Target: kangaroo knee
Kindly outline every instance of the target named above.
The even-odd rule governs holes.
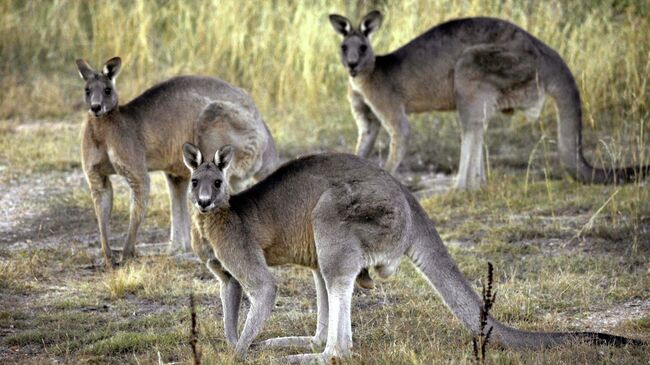
[[[215,277],[223,283],[227,283],[230,277],[229,273],[224,269],[220,262],[215,258],[214,258],[207,260],[206,265],[206,266]]]

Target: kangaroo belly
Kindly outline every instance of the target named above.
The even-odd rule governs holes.
[[[300,226],[282,225],[281,230],[272,238],[272,243],[263,248],[264,254],[268,265],[273,266],[288,264],[293,264],[313,268],[317,268],[317,255],[314,240],[313,231],[310,224],[301,224]]]
[[[454,99],[443,99],[416,100],[411,100],[406,103],[405,108],[407,114],[417,113],[421,113],[435,111],[450,111],[455,109],[456,107]]]
[[[183,119],[174,121],[161,121],[160,125],[156,126],[151,125],[144,128],[143,135],[143,140],[146,150],[146,157],[148,170],[153,171],[163,171],[177,175],[186,176],[188,172],[182,161],[182,147],[185,142],[192,141],[192,128],[193,122],[187,116]]]

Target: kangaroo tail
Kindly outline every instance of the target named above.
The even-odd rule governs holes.
[[[432,222],[413,197],[411,207],[415,213],[414,218],[417,227],[423,227],[414,237],[414,242],[407,254],[416,266],[420,270],[453,313],[471,333],[478,334],[480,330],[480,314],[483,303],[479,297],[457,267],[440,238]],[[588,332],[562,333],[532,332],[515,329],[499,322],[490,316],[488,320],[487,328],[493,327],[492,338],[504,346],[514,348],[538,348],[549,347],[567,343],[576,340],[581,340],[596,344],[607,344],[616,345],[635,344],[640,345],[644,342],[628,338],[601,333]]]
[[[594,168],[584,158],[582,148],[582,115],[580,94],[574,78],[568,67],[556,54],[552,61],[557,65],[549,76],[549,82],[546,89],[555,101],[559,113],[558,130],[558,141],[561,160],[569,174],[579,181],[586,183],[596,183],[601,184],[633,182],[637,177],[641,178],[650,175],[650,165],[616,168]]]

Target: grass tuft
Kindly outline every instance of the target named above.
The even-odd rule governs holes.
[[[174,292],[173,288],[185,287],[184,283],[179,283],[176,279],[179,273],[180,268],[172,262],[170,258],[166,257],[157,257],[155,260],[146,262],[129,262],[124,266],[104,274],[103,283],[109,298],[113,299],[124,298],[130,295],[134,295],[144,298],[158,298]]]

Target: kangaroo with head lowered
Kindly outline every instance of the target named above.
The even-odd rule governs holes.
[[[227,286],[233,283],[245,292],[251,303],[241,334],[237,335],[236,318],[238,298],[224,300],[224,317],[227,338],[242,359],[272,311],[276,294],[276,282],[268,266],[294,264],[312,269],[317,293],[317,322],[315,335],[306,337],[282,337],[263,341],[259,345],[307,347],[325,345],[324,353],[289,356],[286,360],[299,362],[322,361],[350,355],[352,347],[351,302],[355,279],[361,270],[373,266],[381,277],[387,277],[394,273],[405,254],[428,280],[454,314],[472,332],[478,332],[482,302],[449,255],[432,222],[412,194],[387,172],[357,156],[341,154],[327,154],[307,156],[284,164],[262,181],[241,193],[230,196],[226,177],[233,149],[228,146],[220,148],[213,157],[206,156],[195,146],[188,143],[183,146],[185,163],[191,171],[192,187],[189,191],[190,199],[198,212],[199,225],[203,235],[209,239],[219,264],[216,270]],[[627,338],[599,333],[547,333],[523,331],[509,327],[490,317],[487,324],[493,328],[492,338],[505,346],[517,348],[542,348],[582,339],[596,343],[626,344],[639,342]],[[222,299],[231,293],[222,287]]]
[[[579,181],[593,183],[623,182],[633,180],[637,174],[646,175],[650,172],[650,166],[613,169],[594,168],[583,158],[581,129],[582,117],[580,94],[572,73],[559,55],[540,40],[513,24],[499,19],[478,17],[452,20],[432,28],[392,53],[375,56],[369,38],[382,24],[382,14],[373,10],[361,20],[359,27],[354,27],[349,19],[335,14],[329,16],[332,26],[343,38],[340,50],[340,57],[349,74],[349,99],[359,133],[355,152],[365,158],[370,153],[381,125],[387,130],[390,137],[389,155],[384,167],[393,174],[405,155],[410,129],[407,114],[438,110],[443,111],[458,110],[462,132],[460,163],[456,184],[460,188],[477,188],[486,180],[483,152],[483,135],[489,120],[496,112],[511,113],[517,110],[525,111],[528,118],[533,120],[539,117],[546,93],[554,98],[559,112],[558,141],[561,159],[568,173]]]
[[[190,245],[190,224],[186,193],[189,179],[189,174],[183,163],[181,148],[185,141],[194,139],[194,134],[201,133],[214,149],[224,143],[231,143],[235,148],[234,166],[232,173],[238,184],[251,177],[261,177],[269,173],[278,162],[273,140],[252,99],[245,91],[216,78],[193,76],[176,77],[155,85],[125,105],[119,105],[115,82],[121,66],[121,59],[117,56],[107,61],[99,73],[83,60],[76,61],[79,73],[85,82],[85,101],[88,108],[88,118],[83,128],[82,147],[82,164],[90,189],[98,223],[103,256],[107,266],[114,262],[108,239],[108,232],[113,196],[109,175],[118,174],[125,178],[131,190],[130,220],[122,257],[128,258],[134,255],[137,231],[145,215],[149,190],[149,171],[163,171],[167,178],[171,204],[171,249],[188,250]],[[231,109],[237,107],[240,118],[222,118],[223,108]]]

